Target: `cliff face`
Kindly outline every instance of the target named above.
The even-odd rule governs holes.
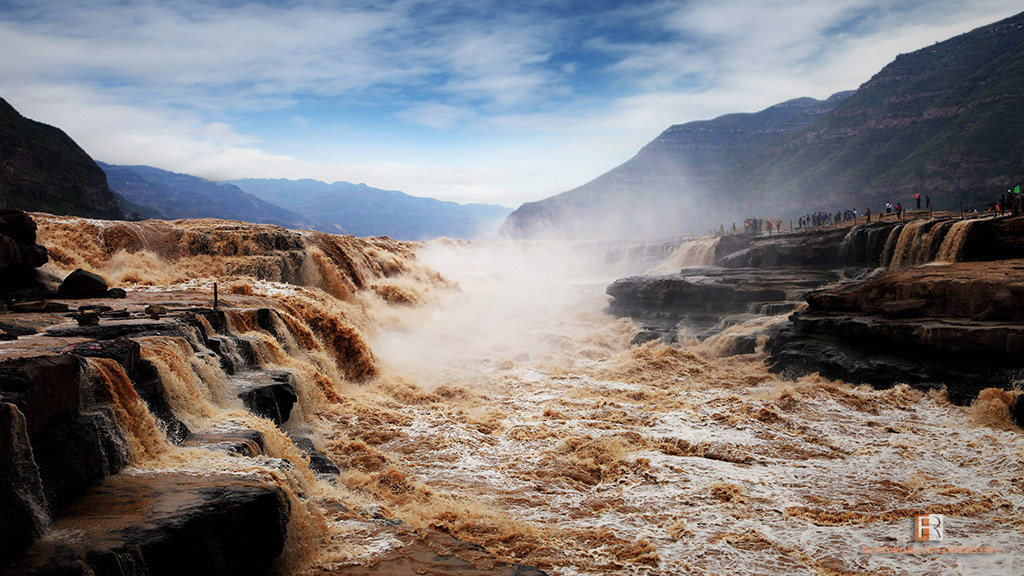
[[[69,137],[57,128],[24,118],[4,100],[0,98],[0,207],[81,216],[118,219],[123,216],[113,192],[108,188],[105,174],[87,154]]]
[[[870,207],[876,212],[885,201],[900,201],[909,206],[914,193],[928,194],[938,209],[956,209],[961,201],[981,207],[1024,178],[1024,146],[1019,137],[1024,115],[1024,13],[896,59],[853,93],[841,93],[823,102],[806,99],[790,101],[754,114],[728,115],[709,121],[672,126],[640,151],[633,159],[577,189],[534,203],[525,204],[508,218],[504,231],[517,237],[549,232],[570,236],[626,235],[636,237],[704,230],[748,217],[769,216],[787,219],[813,211]]]
[[[503,228],[506,233],[516,236],[546,235],[592,237],[624,237],[668,235],[703,224],[711,214],[728,207],[712,194],[713,183],[736,166],[752,159],[765,145],[782,137],[807,129],[851,94],[844,91],[824,101],[806,98],[785,102],[756,113],[730,114],[712,120],[693,122],[672,126],[643,148],[634,158],[583,186],[541,201],[524,204],[508,218]]]
[[[959,201],[984,205],[1024,177],[1024,146],[1019,137],[1024,118],[1020,104],[1024,96],[1024,13],[910,54],[900,55],[815,126],[766,147],[755,159],[730,175],[731,179],[754,193],[751,200],[764,199],[764,207],[776,203],[789,207],[802,203],[829,209],[822,200],[842,208],[865,204],[876,206],[889,200],[909,200],[916,192],[927,193],[942,207],[954,208]]]

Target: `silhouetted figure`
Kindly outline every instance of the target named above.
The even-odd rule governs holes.
[[[871,221],[871,211],[869,207],[866,207],[865,210],[866,223],[870,223]]]
[[[916,205],[916,209],[919,210],[921,209],[921,197],[920,193],[916,193],[915,196]]]
[[[930,197],[927,195],[925,196],[926,208],[930,210],[931,208],[931,204]]]

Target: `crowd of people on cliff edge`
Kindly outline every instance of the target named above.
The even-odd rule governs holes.
[[[832,212],[822,211],[812,213],[799,217],[796,223],[789,221],[789,230],[829,226],[850,222],[857,223],[861,217],[856,208]],[[1014,216],[1024,215],[1024,195],[1019,184],[984,207],[986,212],[1010,213]],[[776,219],[746,218],[741,232],[734,222],[731,227],[731,234],[770,234],[783,232],[783,221]],[[887,201],[884,210],[875,215],[869,207],[865,208],[862,216],[864,224],[874,221],[882,221],[890,217],[898,220],[905,220],[906,210],[900,202]],[[915,210],[932,211],[932,203],[929,195],[916,193],[913,199]],[[979,212],[974,207],[962,208],[962,212]],[[722,236],[727,232],[723,224],[717,233]]]

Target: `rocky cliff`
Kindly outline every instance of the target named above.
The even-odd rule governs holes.
[[[117,219],[123,216],[116,197],[108,187],[106,177],[99,167],[71,138],[57,128],[24,118],[4,100],[0,99],[0,207],[73,215]]]
[[[580,187],[538,202],[525,203],[506,219],[502,232],[516,237],[542,235],[566,237],[603,237],[672,236],[683,230],[695,230],[717,221],[718,216],[734,212],[713,195],[714,183],[737,166],[750,160],[767,144],[789,134],[798,132],[815,123],[851,94],[844,91],[824,101],[806,98],[785,102],[756,113],[724,115],[713,120],[693,122],[670,127],[624,164]],[[725,196],[732,199],[738,191],[732,190]]]
[[[658,338],[671,343],[680,334],[719,342],[720,354],[753,353],[758,342],[764,343],[770,368],[794,377],[818,371],[827,377],[882,386],[907,383],[923,387],[945,387],[953,400],[966,403],[985,387],[1011,388],[1018,379],[1024,336],[1020,324],[1024,295],[1024,217],[987,217],[963,220],[947,215],[943,218],[877,222],[845,228],[817,229],[793,234],[721,237],[712,268],[685,269],[671,274],[622,278],[608,287],[612,312],[631,317],[642,324],[635,343]]]
[[[885,201],[901,201],[908,206],[915,193],[929,194],[938,209],[957,209],[960,202],[981,207],[1024,178],[1024,151],[1019,136],[1024,117],[1024,13],[909,54],[902,55],[851,94],[845,92],[822,102],[806,99],[787,102],[755,114],[733,115],[671,127],[640,151],[633,159],[577,189],[537,202],[524,204],[507,219],[504,229],[509,235],[616,236],[644,237],[695,232],[757,216],[792,218],[811,212],[870,207],[877,213]]]

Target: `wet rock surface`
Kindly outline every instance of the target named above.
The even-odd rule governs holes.
[[[56,291],[59,298],[76,299],[101,298],[107,297],[108,287],[106,281],[100,276],[94,273],[81,269],[76,269],[64,279]]]
[[[180,473],[140,472],[111,477],[91,488],[87,494],[65,510],[64,515],[52,525],[48,535],[29,548],[24,557],[3,572],[4,576],[74,574],[225,575],[267,573],[271,561],[282,553],[291,507],[281,489],[260,482],[236,477],[198,476]]]
[[[831,377],[880,385],[902,382],[932,386],[949,385],[951,395],[969,399],[982,387],[1011,387],[1024,363],[1024,311],[1024,261],[1010,260],[986,263],[968,262],[890,271],[868,280],[807,293],[808,310],[792,315],[792,331],[779,335],[769,344],[771,368],[796,375],[819,370]]]
[[[27,293],[37,293],[44,287],[35,270],[48,261],[48,255],[45,248],[36,244],[36,224],[26,213],[20,210],[0,208],[0,295],[23,291]]]
[[[620,279],[608,287],[611,312],[634,318],[643,326],[632,342],[638,344],[658,339],[670,345],[680,328],[703,340],[755,315],[775,315],[793,312],[789,323],[762,334],[767,337],[770,368],[795,377],[817,371],[828,377],[884,387],[903,382],[923,387],[947,387],[955,401],[967,402],[984,387],[1011,387],[1024,367],[1024,218],[988,217],[966,220],[947,218],[902,221],[887,220],[866,225],[751,237],[723,237],[716,248],[716,269],[690,269],[668,276],[642,276]],[[736,336],[718,351],[726,356],[756,350],[757,333]]]
[[[612,313],[633,318],[643,324],[646,329],[635,343],[641,343],[674,331],[680,323],[703,337],[719,332],[741,318],[730,320],[731,316],[776,314],[792,308],[804,292],[838,280],[841,276],[836,272],[802,268],[770,269],[743,268],[739,269],[703,268],[684,270],[678,274],[659,276],[637,276],[617,280],[605,291],[614,298],[608,307]]]

